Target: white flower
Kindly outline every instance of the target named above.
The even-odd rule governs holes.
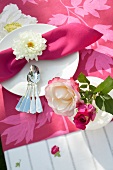
[[[19,35],[19,38],[15,39],[13,44],[12,47],[13,51],[14,49],[13,54],[17,55],[16,56],[16,60],[21,59],[25,57],[25,58],[27,61],[35,59],[37,61],[38,61],[38,57],[36,57],[42,55],[42,51],[46,49],[46,39],[41,37],[43,36],[42,35],[38,33],[35,33],[31,31],[28,32],[24,32]]]
[[[25,25],[34,24],[36,24],[38,22],[36,18],[34,17],[32,17],[29,15],[22,14],[21,10],[19,10],[16,4],[10,4],[6,6],[5,6],[2,13],[0,15],[0,40],[4,37],[10,32]]]
[[[52,108],[55,113],[64,116],[69,116],[67,117],[73,116],[75,111],[76,105],[76,104],[80,99],[80,95],[78,91],[78,88],[79,84],[74,81],[73,78],[68,79],[64,79],[57,77],[49,81],[47,87],[45,89],[45,96],[48,102],[48,105]]]

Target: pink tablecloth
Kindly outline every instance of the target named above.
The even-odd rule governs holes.
[[[77,71],[74,76],[75,80],[78,75],[81,71],[87,75],[91,75],[105,79],[109,75],[113,76],[113,61],[112,57],[113,53],[113,19],[112,20],[113,12],[113,5],[112,0],[51,0],[22,0],[18,1],[12,0],[8,0],[4,1],[2,0],[0,4],[0,12],[2,12],[3,8],[7,5],[11,3],[15,4],[16,3],[23,13],[29,15],[33,16],[37,18],[39,23],[44,23],[51,24],[56,26],[60,26],[68,23],[75,22],[84,24],[95,29],[104,34],[102,38],[98,41],[80,52],[80,60]],[[1,86],[0,89],[0,132],[2,136],[2,142],[4,151],[5,150],[27,144],[60,135],[69,133],[77,130],[75,126],[66,118],[57,115],[53,113],[51,109],[45,114],[36,115],[32,115],[23,113],[19,113],[14,109],[16,104],[20,97],[11,93],[6,90]],[[49,107],[46,102],[45,97],[40,97],[43,102],[43,106],[45,110]]]

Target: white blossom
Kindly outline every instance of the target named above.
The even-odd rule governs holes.
[[[37,62],[38,60],[38,56],[42,55],[42,51],[46,49],[46,40],[44,37],[43,39],[41,34],[30,31],[28,31],[21,33],[19,36],[19,38],[15,39],[13,44],[12,47],[13,51],[14,49],[13,54],[16,55],[16,60],[21,59],[25,57],[25,58],[27,61],[35,59]]]
[[[7,34],[16,29],[26,25],[32,24],[36,24],[38,22],[36,18],[34,17],[29,16],[31,15],[27,15],[23,14],[21,10],[19,10],[17,5],[15,4],[10,4],[6,6],[5,6],[2,13],[0,15],[0,40],[6,36]]]

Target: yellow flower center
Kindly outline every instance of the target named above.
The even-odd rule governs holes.
[[[6,32],[11,32],[16,29],[22,27],[22,25],[21,24],[16,22],[13,22],[4,26],[4,29],[8,31]]]
[[[34,43],[32,42],[28,42],[27,45],[28,47],[32,47],[33,48],[34,47]]]

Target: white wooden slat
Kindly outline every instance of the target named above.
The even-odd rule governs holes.
[[[10,159],[8,153],[8,151],[5,151],[4,154],[5,159],[7,168],[7,170],[11,170],[12,168],[11,169]]]
[[[88,140],[87,135],[85,135],[87,139],[88,144],[93,157],[94,162],[96,170],[106,170],[104,168],[98,161],[94,156],[92,152],[92,147],[91,149],[89,138]],[[97,140],[98,142],[98,137]],[[85,132],[85,134],[86,134],[86,133]],[[96,146],[95,145],[95,147],[96,147]]]
[[[48,149],[46,143],[46,141],[41,141],[43,142],[39,142],[32,144],[28,145],[28,150],[30,157],[30,159],[32,163],[33,170],[53,170],[52,164],[50,159]]]
[[[49,149],[50,152],[51,150],[51,148],[55,145],[59,146],[61,155],[61,157],[54,157],[54,155],[50,154],[50,156],[52,160],[54,169],[52,170],[75,170],[71,157],[68,147],[65,136],[62,136],[58,137],[50,139],[47,140],[48,145]]]
[[[105,132],[106,130],[107,136],[106,136],[108,139],[108,141],[110,145],[112,153],[113,155],[113,121],[111,122],[105,127]]]
[[[94,156],[94,160],[96,165],[96,169],[99,170],[112,170],[113,168],[113,159],[111,151],[109,146],[108,141],[106,138],[106,136],[102,127],[101,129],[89,131],[86,131],[86,134],[88,138],[90,147],[93,155]]]
[[[50,139],[46,141],[39,142],[25,146],[9,150],[4,152],[7,166],[7,170],[18,170],[16,169],[25,170],[78,170],[113,170],[113,159],[112,155],[113,143],[113,137],[112,133],[113,129],[113,122],[110,122],[105,128],[105,133],[103,129],[102,129],[91,131],[86,131],[84,134],[84,131],[81,131],[69,134],[65,136],[62,136]],[[61,153],[61,158],[55,157],[50,153],[51,149],[54,145],[56,145],[60,147]],[[18,161],[21,159],[20,168],[16,168],[15,166]]]
[[[33,170],[31,166],[27,151],[26,146],[21,146],[23,147],[20,147],[6,151],[5,154],[6,161],[8,162],[7,166],[7,170],[17,170],[19,168],[21,170]],[[21,159],[20,166],[21,167],[16,167],[16,163],[20,161]]]
[[[69,144],[69,146],[73,159],[74,163],[76,167],[76,170],[95,170],[95,167],[91,153],[89,149],[88,144],[83,131],[82,132],[80,131],[78,132],[74,132],[76,133],[69,134],[66,136],[68,144]]]

